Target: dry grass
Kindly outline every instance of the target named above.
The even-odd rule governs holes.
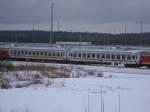
[[[8,71],[38,71],[47,76],[50,78],[59,78],[64,77],[66,78],[70,76],[71,69],[70,71],[69,69],[65,67],[61,67],[47,66],[43,64],[33,64],[23,65],[25,64],[19,65],[13,65],[9,63],[6,64],[2,64],[4,65],[0,64],[0,66],[1,70],[0,71],[5,71],[5,72]]]
[[[30,85],[37,84],[43,84],[43,78],[66,78],[70,77],[70,72],[72,71],[65,67],[61,67],[47,66],[43,64],[39,64],[25,65],[16,65],[8,64],[8,63],[4,65],[1,64],[1,68],[2,67],[4,71],[1,71],[0,74],[0,88],[6,89],[11,88],[12,88],[12,82],[16,82],[14,81],[18,82],[18,83],[14,86],[18,88],[22,87],[26,87]],[[46,85],[50,85],[52,83],[48,81]],[[17,71],[22,71],[22,74],[24,75],[19,75],[21,74]],[[12,81],[11,78],[12,76],[14,80]],[[30,73],[33,71],[35,71],[35,73]],[[19,82],[23,82],[23,84],[19,83]]]
[[[11,86],[9,81],[5,79],[0,79],[0,88],[4,89],[8,89],[13,87]]]

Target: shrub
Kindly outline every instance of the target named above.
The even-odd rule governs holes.
[[[97,75],[97,77],[103,77],[104,76],[103,72],[98,72]]]
[[[0,88],[5,89],[7,89],[12,88],[12,87],[9,82],[5,80],[1,80],[0,83]]]

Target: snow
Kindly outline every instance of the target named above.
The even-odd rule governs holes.
[[[54,82],[50,86],[40,85],[35,85],[28,87],[19,88],[5,89],[0,89],[0,111],[3,112],[13,112],[11,111],[27,112],[27,110],[30,112],[87,112],[88,106],[88,99],[89,101],[89,112],[96,112],[101,111],[101,87],[102,89],[102,96],[104,103],[104,108],[105,112],[119,112],[119,93],[120,95],[120,112],[150,112],[150,105],[149,107],[150,101],[150,69],[132,69],[118,68],[108,67],[92,66],[78,65],[80,66],[75,65],[49,64],[56,66],[66,66],[72,69],[71,75],[75,75],[78,73],[86,74],[85,70],[91,70],[96,71],[93,73],[103,72],[104,77],[98,77],[92,76],[76,78],[59,78],[49,79]],[[21,72],[22,77],[23,72]],[[35,72],[30,72],[33,73]],[[89,95],[89,100],[88,98]]]
[[[90,65],[91,66],[85,65],[81,65],[67,64],[63,64],[49,63],[45,63],[29,62],[12,61],[12,64],[17,65],[21,65],[19,64],[24,65],[38,65],[36,64],[40,65],[41,63],[41,65],[45,64],[47,66],[62,67],[66,67],[70,69],[70,68],[76,70],[76,68],[81,68],[87,70],[95,70],[103,72],[110,72],[121,73],[136,74],[142,74],[149,75],[150,73],[150,69],[143,68],[139,69],[135,68],[131,68],[117,67],[119,66],[114,67],[108,66],[104,66]],[[10,60],[9,62],[11,62]]]

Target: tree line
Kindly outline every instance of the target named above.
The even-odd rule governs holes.
[[[64,32],[61,31],[57,32],[53,32],[53,36],[52,41],[54,43],[58,41],[71,42],[80,42],[78,41],[86,42],[90,42],[94,45],[126,45],[143,46],[150,46],[150,32],[144,33],[135,33],[117,34],[99,33],[80,32]],[[49,43],[50,39],[50,32],[46,31],[0,31],[0,42],[12,42],[29,43]]]

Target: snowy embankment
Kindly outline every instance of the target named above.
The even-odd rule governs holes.
[[[83,68],[90,70],[92,69],[101,71],[102,72],[109,72],[122,73],[135,74],[139,74],[150,75],[150,69],[144,68],[127,68],[121,67],[115,66],[117,67],[105,66],[89,65],[90,66],[86,65],[81,65],[67,64],[63,64],[49,63],[45,63],[29,62],[23,62],[13,61],[12,64],[15,65],[21,65],[19,64],[24,65],[38,65],[36,64],[41,65],[45,64],[43,65],[48,66],[62,67],[73,68],[78,68],[76,67],[84,69]]]
[[[53,73],[61,73],[59,68],[65,67],[65,70],[68,69],[67,72],[70,78],[50,78],[42,72],[36,71],[20,71],[16,72],[14,71],[5,73],[5,76],[10,80],[12,86],[13,84],[13,89],[0,89],[0,111],[3,112],[97,112],[101,110],[103,106],[105,112],[119,112],[119,108],[121,112],[150,112],[150,105],[149,107],[150,101],[150,70],[146,69],[130,69],[116,68],[106,67],[74,65],[50,64],[47,65],[51,66],[55,66],[59,72],[50,72]],[[32,84],[22,88],[15,88],[16,82],[24,83],[29,82],[35,77],[43,80],[38,81],[43,83]],[[96,77],[98,76],[104,76],[102,77]],[[16,78],[16,73],[18,74]],[[120,100],[118,99],[120,95]],[[37,76],[34,74],[38,74]]]

